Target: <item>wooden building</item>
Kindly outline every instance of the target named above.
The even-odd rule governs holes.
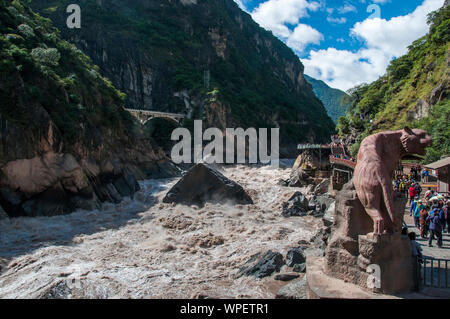
[[[438,186],[437,191],[440,193],[449,194],[450,190],[449,191],[450,177],[450,156],[448,156],[436,162],[426,165],[424,166],[429,169],[436,170],[437,174],[437,182]]]

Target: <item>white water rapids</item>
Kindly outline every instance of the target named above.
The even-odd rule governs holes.
[[[289,176],[290,168],[274,169],[268,166],[239,166],[223,168],[222,173],[244,187],[254,201],[255,205],[207,205],[203,208],[189,207],[161,203],[165,193],[179,179],[151,180],[141,182],[141,189],[132,200],[128,199],[117,205],[106,203],[100,211],[79,211],[66,216],[9,219],[0,221],[0,258],[7,266],[0,275],[0,298],[43,298],[54,297],[77,298],[191,298],[203,295],[219,298],[273,298],[280,283],[271,278],[257,279],[253,277],[234,278],[238,270],[255,253],[271,250],[280,252],[285,256],[288,249],[297,246],[300,240],[309,241],[323,225],[322,219],[309,216],[285,218],[280,215],[282,206],[297,189],[278,186],[278,180]]]

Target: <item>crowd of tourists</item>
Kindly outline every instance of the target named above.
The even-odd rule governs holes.
[[[430,188],[423,194],[421,183],[425,183],[429,182],[429,177],[435,174],[433,171],[423,168],[419,165],[411,167],[408,174],[405,174],[402,166],[400,165],[394,174],[393,187],[396,192],[396,196],[408,199],[410,215],[414,217],[414,223],[416,227],[420,232],[420,237],[428,241],[428,246],[432,247],[435,240],[438,248],[443,248],[443,233],[450,233],[450,197],[442,195],[434,191]],[[416,241],[416,232],[409,232],[405,223],[402,233],[410,238],[411,244],[412,259],[414,276],[414,284],[417,291],[419,288],[421,277],[421,264],[423,263],[422,248],[420,244]]]
[[[409,175],[399,175],[395,176],[394,183],[393,187],[395,191],[401,195],[402,195],[409,198],[409,204],[411,204],[413,199],[417,196],[420,197],[421,193],[422,193],[422,189],[419,182],[415,179],[413,177],[410,173]]]
[[[410,207],[410,216],[413,216],[415,225],[420,231],[420,237],[428,240],[428,246],[432,248],[433,240],[436,240],[438,248],[443,248],[443,233],[446,232],[450,234],[450,198],[447,196],[443,196],[429,189],[423,198],[419,196],[415,196]],[[410,232],[409,234],[406,226],[401,232],[409,236],[411,243],[412,260],[413,264],[414,280],[415,289],[418,290],[419,288],[421,277],[421,263],[423,263],[422,248],[416,241],[416,232]]]
[[[442,236],[443,232],[450,233],[450,198],[437,194],[433,190],[428,190],[423,200],[418,196],[413,199],[410,208],[410,216],[414,217],[415,226],[420,230],[420,236],[425,239],[428,238],[428,244],[431,248],[434,239],[437,239],[437,246],[441,248],[442,246]]]

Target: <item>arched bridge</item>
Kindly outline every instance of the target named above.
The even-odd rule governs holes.
[[[125,109],[129,112],[139,120],[143,125],[145,124],[150,120],[154,118],[165,118],[170,119],[178,123],[179,124],[185,117],[186,116],[182,114],[170,113],[155,111],[149,110],[131,109],[127,108]]]
[[[330,163],[344,166],[352,170],[354,170],[356,166],[356,162],[351,160],[346,159],[336,158],[335,156],[331,155],[330,158]]]

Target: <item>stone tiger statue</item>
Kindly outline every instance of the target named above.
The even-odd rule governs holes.
[[[362,141],[357,159],[357,163],[354,174],[353,181],[358,197],[364,207],[367,214],[372,218],[374,225],[373,234],[391,233],[401,231],[403,212],[399,212],[395,211],[394,198],[394,193],[392,183],[392,178],[394,171],[402,157],[415,154],[422,155],[426,154],[426,147],[432,146],[432,140],[430,136],[426,131],[418,129],[411,129],[406,126],[403,130],[383,132],[369,136]]]

